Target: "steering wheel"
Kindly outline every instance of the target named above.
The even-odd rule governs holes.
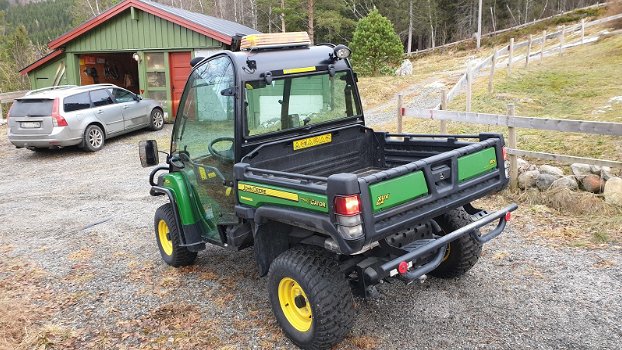
[[[211,141],[208,146],[209,151],[213,155],[218,159],[224,162],[234,162],[234,152],[233,148],[234,142],[234,137],[220,137]],[[227,150],[223,151],[219,151],[215,150],[213,146],[217,143],[223,142],[227,142],[231,142],[231,147]]]

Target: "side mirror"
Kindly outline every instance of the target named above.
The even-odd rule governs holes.
[[[146,167],[153,166],[159,164],[159,157],[158,152],[157,141],[153,140],[148,140],[144,141],[139,141],[139,155],[142,167]]]
[[[137,102],[141,101],[143,99],[142,96],[138,95],[134,95],[134,100]]]

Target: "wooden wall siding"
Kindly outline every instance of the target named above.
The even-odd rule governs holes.
[[[71,42],[66,47],[66,52],[86,52],[132,50],[167,49],[222,47],[220,42],[148,13],[137,10],[138,21],[131,18],[130,9]]]
[[[46,64],[46,65],[35,70],[30,73],[29,76],[31,84],[31,89],[37,89],[45,87],[52,86],[54,80],[60,63],[65,61],[64,56],[65,55],[61,55],[62,58],[53,61]],[[59,85],[67,85],[67,74],[65,73],[62,78]]]

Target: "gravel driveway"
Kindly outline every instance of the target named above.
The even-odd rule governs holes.
[[[137,141],[149,138],[165,139],[172,127],[168,124],[162,131],[154,133],[145,131],[110,140],[99,153],[87,153],[74,149],[40,152],[13,149],[4,135],[0,140],[1,171],[0,188],[0,214],[3,220],[0,230],[0,311],[0,348],[119,349],[195,349],[293,348],[275,324],[267,297],[265,279],[258,278],[251,251],[234,252],[212,246],[200,254],[196,266],[180,269],[168,268],[160,259],[153,232],[153,213],[164,200],[148,196],[148,169],[141,168],[137,156]],[[524,215],[521,230],[510,228],[504,235],[485,246],[483,259],[460,280],[429,279],[424,284],[407,286],[398,283],[380,286],[381,297],[373,300],[356,299],[358,318],[351,335],[338,347],[345,349],[532,348],[617,349],[622,338],[622,259],[620,246],[611,246],[596,250],[552,246],[539,236],[541,229]],[[13,339],[6,333],[7,325],[15,328]],[[521,221],[521,211],[516,213],[516,227]],[[0,131],[6,136],[6,125]]]

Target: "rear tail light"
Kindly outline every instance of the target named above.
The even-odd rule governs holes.
[[[61,116],[59,112],[59,108],[60,102],[59,98],[55,98],[53,103],[52,110],[52,115],[51,113],[53,125],[56,127],[56,126],[60,127],[67,126],[67,122],[64,117]]]
[[[505,220],[506,222],[511,220],[511,212],[507,212],[505,215]]]
[[[345,239],[356,239],[363,235],[362,220],[360,215],[361,211],[360,199],[359,195],[350,195],[348,196],[336,196],[334,200],[334,208],[338,230]]]
[[[502,149],[502,155],[504,160],[508,160],[508,156],[507,149],[508,148],[504,147]]]
[[[349,216],[359,214],[360,212],[360,197],[357,195],[351,195],[349,196],[335,196],[334,203],[335,213],[341,215],[345,215]]]

